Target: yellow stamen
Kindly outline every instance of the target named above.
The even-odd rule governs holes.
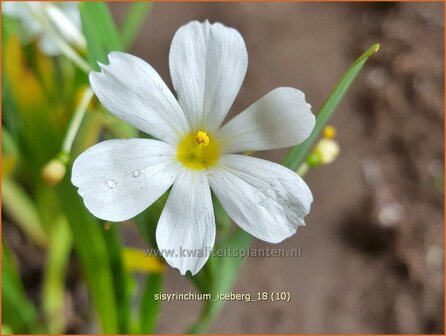
[[[178,144],[177,155],[178,160],[186,167],[199,170],[206,169],[214,165],[218,162],[220,155],[220,144],[216,139],[206,132],[200,130],[200,131],[187,134]]]
[[[336,129],[332,126],[326,126],[323,131],[323,137],[327,139],[333,139],[336,135]]]
[[[209,145],[210,140],[208,134],[205,132],[200,130],[200,131],[197,132],[194,138],[198,146],[199,145],[205,146]]]

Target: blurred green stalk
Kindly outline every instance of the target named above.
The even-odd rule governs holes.
[[[43,309],[48,330],[52,334],[60,334],[66,332],[65,303],[65,284],[67,267],[72,246],[72,238],[70,229],[66,218],[62,214],[55,222],[52,229],[48,251],[47,262],[44,274],[43,285]]]
[[[15,224],[17,224],[24,233],[37,245],[41,247],[47,246],[48,242],[48,237],[46,233],[43,229],[39,214],[33,201],[21,186],[10,178],[4,178],[2,181],[2,204],[4,211],[8,214]]]

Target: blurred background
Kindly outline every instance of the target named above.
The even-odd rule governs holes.
[[[443,333],[444,301],[444,177],[443,173],[444,143],[443,139],[444,117],[444,32],[443,3],[155,3],[131,50],[132,53],[148,61],[169,84],[168,55],[171,40],[178,27],[192,20],[218,21],[239,30],[245,40],[249,56],[248,72],[242,89],[231,111],[231,116],[241,111],[269,91],[279,86],[293,86],[303,91],[316,112],[347,67],[373,43],[379,42],[382,48],[368,62],[335,114],[332,123],[337,130],[342,153],[333,164],[310,171],[305,179],[313,192],[314,202],[305,226],[293,237],[275,246],[255,240],[253,247],[303,248],[301,258],[246,258],[233,292],[246,293],[285,291],[291,292],[291,302],[227,302],[210,332],[215,333]],[[41,250],[35,246],[6,218],[3,227],[3,236],[16,256],[27,294],[34,299],[40,285],[45,260]],[[89,319],[85,312],[89,299],[85,286],[76,285],[76,260],[70,262],[67,310],[69,331],[76,333],[89,331]],[[158,333],[182,333],[196,318],[200,311],[201,302],[162,302]],[[195,291],[190,282],[175,270],[168,268],[163,293]],[[126,245],[146,247],[133,225],[122,225],[123,239]],[[109,7],[119,23],[128,4],[112,3]],[[255,154],[279,162],[286,150]]]

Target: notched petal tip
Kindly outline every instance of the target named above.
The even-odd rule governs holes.
[[[102,69],[108,65],[106,64],[104,64],[98,61],[97,63],[100,68],[101,69]]]
[[[108,62],[109,63],[105,64],[99,61],[96,62],[98,65],[101,71],[91,71],[90,74],[92,73],[96,73],[98,74],[106,72],[104,71],[109,71],[109,69],[112,65],[113,62],[120,56],[124,57],[126,56],[130,56],[132,55],[121,52],[113,51],[109,53],[108,52],[107,59]]]

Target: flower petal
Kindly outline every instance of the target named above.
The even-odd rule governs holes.
[[[39,12],[42,5],[41,3],[27,2],[7,1],[1,3],[2,9],[2,14],[12,17],[21,21],[20,23],[22,24],[28,36],[24,36],[28,39],[42,33],[42,26],[35,18],[34,12]]]
[[[227,155],[221,158],[219,167],[212,170],[209,178],[209,182],[212,190],[216,195],[225,210],[237,225],[252,235],[262,240],[273,243],[277,243],[294,234],[299,225],[304,225],[303,219],[309,212],[312,199],[312,195],[307,185],[296,173],[278,164],[264,160],[240,155]]]
[[[309,136],[315,125],[315,118],[311,111],[311,106],[305,102],[305,97],[303,93],[296,89],[285,87],[281,87],[270,92],[227,123],[217,132],[216,136],[222,140],[224,153],[234,153],[252,150],[265,150],[281,148],[293,146],[302,142]]]
[[[45,55],[52,56],[56,56],[60,55],[61,52],[57,45],[55,45],[53,41],[48,35],[44,34],[42,35],[41,35],[38,41],[38,44],[41,52],[42,51]]]
[[[80,20],[80,15],[77,3],[73,3],[72,6],[65,6],[68,10],[64,12],[63,8],[62,8],[51,3],[49,3],[44,7],[49,18],[52,22],[60,34],[68,41],[73,44],[77,47],[82,49],[86,47],[86,42],[85,38],[81,32],[78,23],[80,23],[78,20],[74,21],[73,18],[67,15],[69,11],[70,15],[77,12],[77,16]],[[74,5],[77,10],[76,12],[70,8]]]
[[[159,220],[156,232],[156,238],[159,249],[169,264],[173,267],[179,269],[183,276],[189,269],[193,276],[203,267],[209,256],[215,240],[215,220],[213,210],[210,190],[207,178],[203,172],[184,169],[179,174],[173,186],[165,207]]]
[[[245,43],[240,34],[234,29],[226,27],[219,23],[211,24],[207,21],[203,23],[194,21],[178,29],[173,39],[170,51],[169,60],[171,78],[180,103],[188,118],[192,130],[204,129],[213,132],[220,126],[233,103],[239,91],[246,73],[248,58]]]
[[[184,115],[174,96],[155,70],[143,60],[129,54],[118,52],[111,52],[109,56],[110,65],[101,65],[103,72],[90,72],[90,79],[92,88],[103,105],[113,114],[141,130],[159,139],[174,145],[181,136],[188,131],[188,126]]]
[[[161,141],[145,139],[129,139],[127,140],[110,140],[99,143],[82,153],[74,162],[72,173],[72,183],[79,188],[78,192],[82,197],[86,206],[92,214],[99,218],[115,222],[130,219],[143,211],[161,196],[173,183],[180,168],[180,164],[175,159],[174,149],[169,145]]]
[[[24,18],[24,13],[26,12],[27,8],[27,4],[22,2],[10,1],[3,1],[1,5],[2,9],[2,14],[15,18],[19,18],[20,19]]]

